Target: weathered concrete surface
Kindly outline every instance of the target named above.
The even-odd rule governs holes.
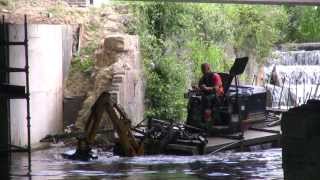
[[[122,105],[131,120],[135,125],[143,119],[144,105],[144,93],[142,77],[142,68],[140,62],[138,37],[124,34],[113,34],[115,35],[110,35],[105,38],[100,48],[97,50],[96,55],[93,80],[94,82],[92,91],[88,92],[88,96],[84,103],[79,115],[76,125],[80,129],[84,128],[85,122],[86,122],[91,109],[91,107],[102,92],[107,91],[111,92],[116,99],[118,104]],[[103,126],[107,128],[112,128],[112,124],[108,119],[107,115],[104,116]]]
[[[63,48],[62,43],[63,39],[63,26],[59,25],[28,25],[29,51],[30,79],[30,90],[31,126],[31,143],[34,144],[47,135],[57,133],[62,131],[62,126],[63,122],[62,117],[63,87]],[[23,146],[27,144],[26,107],[26,100],[11,100],[10,104],[11,134],[11,140],[14,145]],[[10,67],[25,67],[25,54],[23,46],[10,46]],[[24,38],[23,25],[10,25],[10,41],[22,41]],[[25,73],[10,73],[10,84],[25,85]],[[73,48],[67,48],[71,50]]]
[[[70,68],[72,56],[73,54],[73,35],[75,27],[70,25],[71,26],[64,25],[66,26],[62,26],[62,53],[63,71],[63,80],[64,80],[68,77],[68,73]]]
[[[299,107],[291,109],[287,112],[283,114],[281,125],[283,135],[282,140],[283,160],[284,178],[290,180],[300,180],[302,179],[315,180],[319,179],[320,175],[320,130],[320,101],[316,100],[309,100],[308,103]]]

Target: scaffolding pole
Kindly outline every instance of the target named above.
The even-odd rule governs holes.
[[[26,117],[27,125],[27,148],[18,146],[11,143],[11,138],[10,131],[11,123],[9,119],[9,116],[7,117],[9,125],[8,130],[9,128],[9,151],[12,152],[27,152],[28,154],[28,165],[29,173],[31,170],[31,128],[30,101],[29,70],[29,66],[28,43],[28,36],[27,17],[28,16],[24,15],[24,40],[20,42],[10,42],[9,37],[3,39],[5,40],[1,41],[0,42],[0,46],[9,48],[9,46],[24,46],[25,56],[25,68],[11,67],[9,62],[6,68],[2,68],[1,67],[0,72],[8,73],[25,73],[25,86],[17,86],[8,84],[4,85],[5,84],[0,84],[2,86],[7,86],[9,90],[2,90],[5,92],[0,92],[0,96],[6,97],[8,99],[25,99],[26,101],[26,109],[27,113]],[[10,92],[10,88],[12,88],[13,87],[19,87],[24,89],[23,94],[19,93],[15,94]],[[5,16],[2,16],[3,26],[5,26]],[[10,58],[9,61],[10,62]]]

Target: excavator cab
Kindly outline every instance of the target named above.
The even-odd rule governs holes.
[[[240,132],[241,130],[241,121],[244,117],[241,110],[241,98],[239,97],[238,82],[237,76],[243,73],[244,70],[248,61],[247,57],[243,58],[237,58],[234,63],[229,73],[218,73],[221,77],[225,94],[213,103],[212,111],[210,121],[206,121],[204,117],[204,110],[203,99],[205,94],[198,90],[189,90],[189,92],[184,96],[189,99],[188,106],[188,113],[187,120],[186,124],[199,128],[203,129],[210,135],[224,134]],[[234,85],[231,85],[234,80]]]

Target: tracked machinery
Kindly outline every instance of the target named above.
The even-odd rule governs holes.
[[[219,136],[230,137],[238,139],[243,139],[243,132],[253,124],[257,122],[262,122],[266,120],[266,92],[265,88],[251,85],[239,85],[238,76],[243,73],[248,62],[247,56],[242,58],[236,58],[233,65],[228,73],[218,73],[222,79],[223,87],[225,93],[223,97],[220,97],[219,101],[216,101],[211,108],[211,116],[208,120],[204,118],[204,111],[203,98],[205,95],[201,90],[190,90],[185,95],[188,100],[188,115],[186,124],[202,129],[206,132],[208,136]]]
[[[75,153],[72,154],[64,152],[63,157],[74,160],[88,160],[98,158],[92,151],[92,148],[94,144],[96,134],[104,112],[108,114],[118,138],[115,143],[114,149],[114,153],[123,156],[135,156],[153,154],[203,154],[207,140],[202,130],[194,127],[170,121],[166,121],[155,119],[150,119],[140,122],[137,126],[133,127],[130,120],[121,106],[115,103],[110,93],[104,91],[99,97],[91,108],[91,112],[87,120],[83,136],[78,137],[78,142]],[[192,133],[187,129],[193,129]]]
[[[188,108],[188,115],[186,123],[177,123],[173,120],[163,120],[152,118],[143,121],[132,127],[130,120],[121,106],[115,103],[109,92],[103,92],[92,107],[90,115],[86,123],[84,136],[78,137],[78,144],[75,153],[71,154],[64,154],[64,158],[83,160],[88,160],[98,158],[92,152],[92,147],[94,144],[95,137],[104,112],[107,113],[118,137],[113,148],[115,154],[123,156],[133,156],[155,154],[168,154],[189,155],[204,154],[208,141],[207,136],[221,136],[239,139],[243,139],[243,132],[248,124],[253,122],[264,121],[266,118],[266,92],[264,88],[247,85],[239,85],[238,79],[238,75],[242,74],[248,61],[248,58],[237,58],[229,73],[219,73],[222,78],[225,94],[222,100],[219,104],[214,104],[212,108],[212,117],[210,122],[206,122],[203,117],[203,106],[202,102],[203,94],[199,91],[191,90],[184,96],[189,99]]]

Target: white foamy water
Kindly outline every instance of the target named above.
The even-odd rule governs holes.
[[[320,93],[320,53],[319,49],[314,51],[294,51],[282,52],[278,51],[274,52],[265,67],[265,77],[269,80],[273,70],[281,84],[280,87],[269,85],[267,87],[272,93],[273,106],[285,105],[289,105],[301,104],[305,103],[309,99],[319,99]]]

